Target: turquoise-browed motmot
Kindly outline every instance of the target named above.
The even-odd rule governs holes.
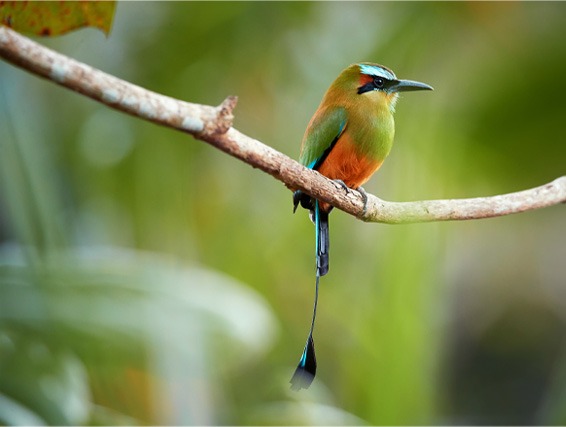
[[[359,63],[348,66],[330,86],[307,127],[303,138],[299,161],[308,168],[316,170],[330,179],[337,180],[346,187],[357,189],[365,196],[362,186],[381,165],[389,153],[392,146],[395,131],[393,114],[400,91],[433,90],[431,86],[420,82],[398,79],[392,71],[384,66],[372,63]],[[311,212],[316,231],[316,277],[315,300],[311,325],[306,345],[297,368],[291,380],[292,388],[297,390],[308,387],[314,378],[316,371],[316,362],[313,338],[313,333],[317,304],[319,279],[329,271],[329,239],[328,216],[333,206],[314,199],[299,190],[293,194],[294,210],[299,204]]]

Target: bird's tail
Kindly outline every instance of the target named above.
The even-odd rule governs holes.
[[[313,334],[318,298],[319,281],[320,277],[318,267],[317,270],[316,276],[315,297],[314,306],[310,330],[305,347],[304,349],[298,365],[293,376],[290,381],[292,390],[298,391],[303,388],[308,388],[312,382],[316,374],[317,365],[313,338]]]
[[[321,210],[319,207],[319,203],[317,199],[315,202],[314,219],[316,230],[316,256],[317,274],[323,276],[327,274],[329,269],[329,213]]]
[[[291,380],[291,389],[298,391],[302,388],[308,388],[312,382],[316,374],[316,370],[317,366],[315,352],[313,336],[318,300],[319,283],[320,277],[328,273],[329,267],[329,226],[328,219],[329,213],[325,212],[320,209],[318,200],[315,200],[314,211],[313,210],[316,233],[316,273],[315,296],[312,319],[308,338],[299,363]]]
[[[306,209],[310,210],[311,218],[315,225],[316,233],[316,258],[317,274],[323,276],[327,274],[329,269],[329,224],[328,220],[330,211],[332,207],[331,205],[327,211],[320,209],[320,205],[318,200],[310,197],[298,189],[293,195],[293,212],[295,212],[299,204]]]

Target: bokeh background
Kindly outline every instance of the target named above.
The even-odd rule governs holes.
[[[292,393],[288,385],[308,333],[314,289],[314,231],[305,211],[292,215],[291,194],[279,181],[186,135],[129,117],[0,61],[0,424],[349,424],[566,424],[566,207],[562,206],[491,220],[390,226],[363,223],[337,210],[331,215],[331,273],[322,280],[316,334],[319,371],[310,389]],[[398,105],[396,142],[389,158],[365,189],[387,200],[401,201],[495,195],[540,185],[566,173],[566,3],[531,3],[388,3],[322,2],[265,3],[119,2],[110,38],[90,28],[39,42],[145,88],[185,100],[217,106],[227,95],[239,95],[235,127],[296,159],[305,127],[330,82],[351,62],[372,61],[389,66],[400,76],[434,85],[435,92],[404,94]]]

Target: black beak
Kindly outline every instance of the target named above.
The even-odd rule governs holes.
[[[433,87],[427,84],[415,81],[407,80],[397,80],[387,89],[391,92],[417,91],[420,90],[433,90]]]

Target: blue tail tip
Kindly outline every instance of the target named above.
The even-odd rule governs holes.
[[[298,365],[290,382],[292,390],[297,391],[309,388],[313,381],[316,374],[316,370],[317,366],[314,347],[314,342],[312,336],[309,336],[308,340]]]

